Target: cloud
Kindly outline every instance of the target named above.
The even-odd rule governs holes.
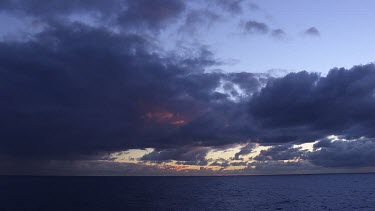
[[[55,176],[88,176],[86,175],[94,176],[147,176],[154,175],[152,176],[179,175],[212,175],[219,172],[215,172],[208,168],[197,169],[188,169],[176,167],[175,165],[146,165],[142,163],[127,163],[113,162],[102,160],[80,160],[76,161],[62,160],[52,160],[54,161],[46,160],[11,160],[6,160],[0,163],[0,175],[40,175],[44,176],[48,175]]]
[[[64,14],[70,14],[74,12],[83,11],[99,10],[105,12],[116,11],[126,6],[127,1],[121,0],[110,0],[105,2],[95,0],[93,1],[82,0],[84,1],[67,0],[63,2],[56,0],[41,0],[27,1],[9,0],[5,0],[0,2],[1,10],[6,12],[13,13],[23,14],[40,17],[45,17],[56,16]]]
[[[283,162],[285,161],[279,161],[269,160],[271,161],[267,161],[253,162],[248,165],[254,168],[247,168],[243,170],[243,171],[255,174],[291,174],[312,173],[320,173],[324,172],[322,169],[314,165],[307,161],[301,161],[297,162],[289,161]]]
[[[226,11],[230,12],[232,14],[237,15],[242,13],[243,11],[242,4],[244,0],[235,0],[231,1],[221,0],[216,0],[216,4],[217,4],[223,9]]]
[[[272,37],[278,39],[284,39],[286,38],[286,34],[284,30],[278,28],[274,29],[272,29],[265,23],[251,20],[249,21],[240,23],[241,27],[244,29],[245,33],[250,34],[260,34],[264,35],[268,34]]]
[[[247,162],[231,162],[230,165],[233,166],[247,166]]]
[[[245,155],[247,155],[251,153],[256,146],[255,144],[251,143],[248,144],[240,149],[240,151],[236,153],[233,159],[234,160],[242,160],[244,159],[240,158],[240,156]]]
[[[375,141],[372,139],[365,139],[349,140],[338,140],[334,141],[325,139],[320,141],[314,145],[314,151],[310,153],[308,157],[311,162],[316,165],[326,167],[348,167],[352,168],[365,167],[375,167]]]
[[[187,55],[165,51],[148,31],[159,32],[174,23],[183,25],[180,29],[190,33],[199,32],[199,27],[208,26],[221,20],[221,10],[237,15],[243,11],[243,1],[217,1],[216,10],[188,7],[185,0],[164,0],[148,1],[144,0],[74,1],[41,0],[29,1],[6,0],[0,2],[0,11],[17,17],[29,18],[43,26],[24,40],[0,40],[0,111],[2,132],[0,136],[0,157],[7,161],[3,169],[14,165],[14,172],[24,169],[42,171],[67,167],[68,161],[79,162],[73,169],[79,169],[80,164],[99,169],[104,165],[105,172],[118,164],[107,164],[114,161],[107,154],[132,149],[154,148],[154,151],[142,157],[139,165],[120,166],[127,171],[148,172],[155,174],[171,173],[173,166],[161,171],[146,165],[173,162],[178,165],[219,166],[225,168],[229,166],[245,166],[249,162],[233,162],[252,152],[258,144],[272,146],[267,150],[262,150],[245,171],[269,169],[276,165],[309,169],[313,165],[327,167],[373,167],[373,147],[375,115],[375,64],[356,66],[350,69],[334,68],[325,76],[306,72],[290,73],[282,77],[248,73],[207,73],[207,69],[223,63],[207,46],[201,45],[185,50],[191,53]],[[242,25],[246,32],[281,38],[287,34],[281,29],[272,29],[265,23],[249,20]],[[232,159],[206,160],[209,150],[247,143]],[[320,140],[310,154],[292,144],[310,142]],[[319,31],[314,26],[306,31],[306,35],[319,36]],[[321,139],[333,134],[338,136],[343,140],[335,141]],[[85,22],[72,20],[73,15],[89,17]],[[213,173],[203,167],[200,172]]]
[[[254,160],[261,161],[274,160],[278,161],[291,160],[304,158],[305,156],[306,151],[301,149],[300,147],[295,147],[291,144],[286,144],[282,145],[278,145],[274,146],[266,150],[262,150],[259,155],[254,158]]]
[[[252,2],[251,1],[248,5],[250,9],[250,10],[255,11],[260,10],[260,7],[256,4]]]
[[[29,1],[5,0],[0,3],[0,10],[12,14],[34,17],[35,18],[39,18],[46,22],[56,21],[56,19],[67,19],[73,15],[78,14],[81,16],[87,15],[92,19],[91,22],[101,22],[107,25],[114,25],[119,27],[128,29],[131,28],[144,28],[157,31],[165,27],[167,23],[173,21],[185,11],[186,6],[183,0],[157,0],[153,1],[143,0],[136,1],[130,0],[111,0],[105,1],[96,0],[92,1],[86,0],[81,1],[69,0],[64,1],[54,0],[41,0]]]
[[[119,34],[100,28],[96,28],[78,23],[55,22],[29,40],[21,42],[1,41],[0,94],[3,102],[0,108],[1,117],[0,124],[4,131],[1,135],[0,153],[12,157],[34,159],[97,159],[108,153],[129,149],[151,147],[157,150],[143,159],[153,161],[174,159],[181,163],[202,165],[206,162],[202,157],[206,151],[195,151],[200,147],[216,148],[235,143],[243,143],[248,139],[264,144],[309,142],[334,134],[346,137],[375,137],[372,127],[375,120],[374,112],[375,68],[373,64],[355,67],[351,69],[337,68],[330,71],[327,76],[307,72],[291,73],[279,78],[263,78],[251,73],[205,73],[204,69],[217,63],[212,52],[203,47],[190,57],[179,57],[154,51],[154,43],[145,37],[135,34]],[[270,151],[263,151],[257,160],[294,159],[300,153],[297,149],[273,147]],[[250,152],[253,145],[249,144],[236,155],[235,160]]]
[[[244,28],[245,32],[252,34],[265,34],[269,32],[269,27],[264,23],[250,20],[244,23]]]
[[[215,12],[211,10],[205,9],[201,9],[199,10],[193,10],[189,11],[185,18],[185,20],[183,24],[180,28],[179,30],[180,32],[189,33],[189,36],[190,35],[197,32],[201,29],[204,28],[208,28],[221,19],[221,16]]]
[[[4,131],[1,135],[0,152],[19,157],[55,159],[76,159],[97,154],[135,148],[151,147],[160,149],[178,147],[187,145],[220,146],[229,143],[245,141],[251,130],[251,124],[247,120],[247,96],[238,96],[238,102],[234,102],[228,94],[215,91],[222,81],[235,84],[246,93],[256,92],[262,83],[254,73],[206,73],[202,71],[207,65],[214,64],[215,60],[207,49],[202,49],[196,58],[181,58],[160,54],[154,51],[153,44],[145,37],[133,34],[117,34],[101,28],[96,28],[78,23],[63,23],[57,22],[44,31],[35,35],[33,39],[23,42],[0,42],[0,57],[3,62],[0,66],[1,84],[0,95],[3,101],[0,110],[1,116],[0,125]]]
[[[202,28],[206,28],[212,24],[222,19],[220,14],[224,11],[234,15],[243,12],[242,4],[243,0],[227,1],[220,0],[210,1],[208,5],[204,2],[192,6],[193,3],[181,0],[156,0],[152,1],[146,0],[109,0],[104,2],[100,0],[92,0],[94,1],[84,0],[80,1],[72,0],[61,1],[57,0],[37,0],[31,1],[5,0],[0,3],[0,12],[3,12],[20,17],[31,17],[44,24],[56,21],[69,20],[108,28],[115,30],[143,32],[147,31],[158,32],[174,24],[180,24],[181,21],[185,21],[178,31],[183,32],[195,32]]]
[[[306,30],[304,32],[305,35],[319,37],[320,35],[320,31],[315,27],[311,27]]]
[[[231,164],[229,164],[229,161],[221,158],[222,159],[218,159],[211,163],[209,166],[216,166],[224,168],[231,166]]]
[[[249,107],[252,119],[257,126],[259,133],[257,137],[261,142],[275,143],[290,142],[304,142],[313,141],[333,134],[348,137],[374,137],[375,134],[371,127],[375,120],[374,112],[375,100],[374,95],[375,85],[371,82],[375,80],[375,68],[374,64],[360,66],[356,66],[350,69],[336,68],[331,70],[325,78],[318,74],[305,72],[291,73],[284,77],[275,79],[269,82],[252,100]]]
[[[210,149],[211,148],[205,147],[183,147],[181,148],[176,148],[168,149],[156,150],[148,154],[144,155],[141,159],[143,161],[159,162],[163,162],[178,161],[177,164],[192,165],[207,165],[208,162],[205,157]]]
[[[158,29],[164,26],[165,23],[176,18],[183,13],[185,9],[185,5],[184,1],[178,0],[155,0],[151,1],[145,0],[139,0],[135,1],[129,0],[127,3],[127,9],[123,13],[119,15],[118,20],[120,24],[124,26],[131,25],[145,25],[150,28]]]
[[[280,29],[276,29],[271,31],[271,36],[278,39],[284,39],[286,35],[287,34],[283,31],[285,30]]]

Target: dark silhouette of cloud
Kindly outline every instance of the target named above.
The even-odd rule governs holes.
[[[304,158],[305,156],[306,151],[301,149],[300,147],[295,147],[294,148],[292,144],[283,144],[285,145],[280,145],[274,146],[266,150],[262,150],[259,155],[254,158],[254,160],[261,161],[274,160],[278,161],[289,160]]]
[[[178,161],[177,164],[194,165],[207,165],[208,161],[205,159],[206,155],[210,149],[211,148],[205,147],[184,147],[182,148],[164,149],[160,150],[156,150],[142,157],[141,160],[145,161],[158,162],[163,162]]]
[[[184,1],[180,0],[155,0],[151,1],[147,0],[111,0],[107,1],[93,0],[95,1],[85,0],[81,1],[71,0],[62,1],[56,0],[35,0],[29,1],[5,0],[0,3],[0,10],[4,11],[8,13],[28,16],[40,18],[45,22],[55,21],[57,19],[66,18],[74,14],[83,14],[90,15],[95,21],[99,21],[105,23],[109,23],[124,28],[145,28],[157,31],[166,26],[166,24],[180,16],[185,10],[186,6]]]
[[[216,166],[224,168],[231,166],[231,164],[229,164],[228,160],[226,160],[222,158],[217,160],[216,160],[209,165],[212,166]]]
[[[374,112],[375,68],[373,64],[344,69],[333,68],[324,78],[318,74],[304,72],[292,73],[280,78],[262,78],[250,73],[204,73],[204,68],[217,63],[214,56],[208,49],[202,47],[197,55],[191,58],[165,57],[152,50],[154,45],[143,36],[132,34],[119,34],[77,23],[56,22],[32,39],[23,42],[1,41],[0,94],[2,100],[0,125],[2,129],[0,153],[12,157],[34,159],[98,159],[107,153],[136,148],[152,147],[158,149],[142,159],[151,161],[176,160],[180,163],[202,165],[208,161],[202,158],[206,151],[195,154],[197,148],[205,146],[214,148],[250,140],[262,143],[300,143],[313,141],[334,134],[346,137],[374,137],[372,126],[375,120]],[[261,153],[255,160],[272,160],[293,159],[301,155],[299,150],[288,145],[287,149],[275,147]],[[235,159],[250,152],[253,145],[249,144],[236,154]],[[314,164],[320,161],[315,157],[320,153],[309,155]],[[222,92],[216,89],[222,85]],[[233,96],[239,100],[233,102]]]
[[[155,147],[160,149],[189,145],[220,146],[229,143],[245,141],[251,130],[251,124],[247,120],[247,101],[249,96],[237,96],[239,101],[235,102],[229,98],[230,88],[225,88],[222,93],[216,91],[223,80],[230,84],[237,84],[246,94],[256,92],[263,82],[259,81],[256,75],[249,73],[203,73],[204,66],[216,63],[208,49],[202,49],[197,58],[165,57],[155,52],[151,53],[152,44],[140,35],[119,34],[77,23],[56,23],[27,42],[1,42],[0,55],[2,62],[0,66],[1,84],[0,96],[3,100],[0,111],[2,118],[0,122],[3,132],[0,152],[18,157],[68,159],[133,148]]]
[[[315,151],[310,153],[308,157],[311,162],[316,165],[326,167],[348,167],[352,168],[363,167],[375,167],[375,141],[372,139],[362,139],[345,141],[341,140],[334,141],[325,139],[325,140],[320,141],[314,145]]]
[[[278,39],[282,39],[286,38],[286,34],[284,30],[280,29],[272,29],[265,23],[251,20],[246,22],[241,22],[240,24],[243,29],[245,33],[250,34],[254,34],[269,35],[274,38]]]
[[[283,31],[285,30],[280,29],[276,29],[271,31],[271,36],[278,39],[284,39],[286,35],[287,34]]]
[[[233,162],[229,164],[232,166],[247,166],[247,162]]]
[[[338,68],[332,69],[325,78],[318,74],[305,72],[291,73],[284,77],[273,80],[254,97],[250,104],[250,113],[260,132],[258,137],[260,141],[273,143],[282,142],[300,142],[313,141],[334,134],[349,137],[374,137],[375,135],[371,125],[375,122],[375,103],[374,92],[375,68],[374,64],[360,66],[356,66],[350,69]]]
[[[244,28],[245,32],[253,34],[265,34],[269,32],[269,27],[264,23],[250,20],[244,23]]]
[[[8,0],[0,1],[0,12],[5,12],[9,14],[36,18],[40,23],[47,23],[62,19],[67,20],[73,16],[86,17],[86,22],[112,28],[121,29],[127,32],[130,30],[137,31],[152,30],[150,31],[158,32],[174,23],[185,20],[179,32],[185,32],[189,33],[198,31],[198,29],[206,28],[212,24],[221,20],[223,11],[234,15],[241,14],[243,10],[243,0],[227,1],[222,0],[208,1],[208,7],[203,1],[200,8],[193,8],[189,6],[189,2],[181,0],[110,0],[106,1],[96,0],[84,0],[80,1],[72,0],[61,1],[57,0],[34,0],[30,1]],[[85,22],[78,18],[73,21]]]
[[[280,77],[262,76],[250,73],[206,73],[206,69],[222,63],[209,48],[203,45],[194,49],[196,53],[188,56],[166,53],[147,32],[158,32],[173,23],[183,21],[182,31],[190,33],[221,20],[221,14],[217,11],[239,14],[244,10],[242,0],[230,1],[215,0],[215,9],[189,8],[183,0],[136,0],[82,1],[35,0],[29,1],[5,0],[0,2],[0,11],[15,16],[31,18],[43,27],[23,41],[0,40],[0,129],[0,158],[4,159],[0,172],[11,166],[15,167],[14,172],[39,172],[48,168],[57,169],[66,167],[68,161],[99,162],[92,165],[94,169],[111,159],[108,153],[131,149],[152,148],[156,150],[140,158],[143,163],[165,163],[171,161],[186,165],[237,166],[252,165],[257,170],[268,170],[275,166],[298,169],[309,168],[313,165],[326,167],[374,167],[375,109],[375,64],[356,66],[350,69],[334,68],[325,76],[304,71]],[[282,39],[287,34],[281,29],[272,29],[265,23],[249,20],[242,25],[246,33],[268,35]],[[252,141],[244,147],[230,160],[207,160],[206,156],[210,149],[222,148],[234,144],[245,144],[248,140]],[[261,151],[253,163],[232,162],[252,152],[256,144],[273,145],[270,149]],[[72,15],[89,15],[98,25],[69,20]],[[310,142],[320,140],[314,147],[314,152],[307,152],[292,144]],[[155,168],[129,164],[120,168],[155,173]],[[312,27],[303,32],[310,36],[320,36],[319,29]],[[341,137],[338,141],[322,140],[331,134]],[[301,163],[283,161],[301,159]],[[53,164],[46,162],[51,160],[58,162]]]
[[[304,31],[305,36],[306,35],[318,37],[320,36],[320,31],[315,27],[311,27]]]
[[[248,144],[240,149],[240,151],[236,153],[233,159],[234,160],[242,160],[244,159],[240,158],[240,156],[245,155],[247,155],[251,153],[256,146],[255,144],[251,143]]]
[[[71,0],[62,1],[56,0],[33,0],[29,1],[9,0],[4,0],[0,2],[0,10],[7,12],[34,16],[39,17],[47,17],[71,14],[75,12],[95,11],[99,11],[102,13],[118,12],[126,6],[128,2],[127,0],[109,0],[104,2],[99,0],[92,0],[94,1],[86,0],[79,1]]]

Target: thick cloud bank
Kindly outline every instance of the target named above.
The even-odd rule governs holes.
[[[135,34],[117,34],[101,29],[93,28],[79,24],[57,24],[49,28],[28,41],[22,42],[2,42],[0,50],[1,66],[1,89],[0,94],[2,98],[1,111],[1,152],[20,156],[65,156],[123,150],[133,148],[153,147],[158,148],[188,145],[219,145],[246,140],[251,127],[247,119],[247,103],[248,95],[256,91],[262,83],[255,74],[247,73],[236,73],[226,74],[201,72],[205,65],[216,62],[205,48],[195,58],[182,58],[166,56],[151,50],[152,44],[144,38]],[[247,94],[241,96],[240,91]],[[232,98],[239,99],[236,103]],[[216,90],[222,86],[222,91]]]
[[[146,168],[154,173],[157,169],[147,164],[173,162],[177,165],[191,165],[195,167],[212,166],[223,167],[243,166],[245,170],[306,167],[312,169],[317,166],[336,168],[374,167],[375,111],[375,64],[356,66],[350,69],[334,68],[326,76],[302,71],[275,78],[267,74],[239,73],[230,73],[223,71],[208,71],[223,63],[205,44],[197,44],[184,48],[189,53],[163,49],[157,39],[170,24],[180,33],[194,34],[199,29],[224,20],[223,14],[233,16],[241,14],[245,9],[245,0],[231,2],[218,0],[192,7],[186,1],[174,0],[136,0],[80,1],[34,0],[30,1],[6,0],[0,2],[0,13],[35,21],[43,26],[19,39],[0,39],[0,157],[5,161],[2,173],[10,166],[21,166],[25,169],[37,168],[38,164],[55,165],[47,162],[52,160],[63,168],[71,161],[85,161],[98,168],[97,161],[104,165],[109,162],[111,153],[132,149],[154,148],[151,152],[140,157],[137,164],[130,164],[122,168]],[[261,34],[284,39],[287,33],[262,22],[250,20],[240,26],[249,34]],[[227,158],[207,159],[209,153],[218,149],[224,150],[237,145],[238,150]],[[310,151],[295,145],[318,141]],[[313,27],[304,32],[310,35],[319,36],[319,31]],[[255,157],[249,158],[259,146],[264,147]],[[339,140],[326,139],[331,135],[338,136]]]
[[[337,68],[331,70],[325,78],[315,73],[302,72],[289,74],[285,77],[276,79],[268,83],[266,87],[254,97],[250,104],[250,112],[263,132],[261,141],[266,142],[304,142],[328,136],[334,134],[349,137],[374,137],[375,133],[372,127],[375,122],[375,67],[373,64],[357,66],[351,69]]]
[[[320,166],[329,167],[375,167],[375,141],[366,139],[358,139],[360,140],[340,141],[336,141],[324,140],[317,143],[314,146],[315,149],[319,149],[310,154],[309,158],[312,163]]]

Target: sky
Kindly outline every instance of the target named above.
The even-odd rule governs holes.
[[[145,176],[160,175],[250,175],[375,172],[375,67],[373,56],[375,51],[373,13],[375,2],[368,0],[342,0],[339,4],[332,0],[264,0],[260,1],[238,0],[106,0],[33,0],[29,1],[5,0],[0,2],[0,114],[0,175],[110,175],[122,176],[139,175]]]

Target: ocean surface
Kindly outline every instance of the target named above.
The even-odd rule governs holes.
[[[299,175],[277,176],[244,176],[222,177],[22,177],[0,176],[0,210],[46,210],[50,211],[59,210],[69,211],[74,210],[102,210],[106,211],[119,210],[375,210],[375,174],[333,174],[329,175]]]

